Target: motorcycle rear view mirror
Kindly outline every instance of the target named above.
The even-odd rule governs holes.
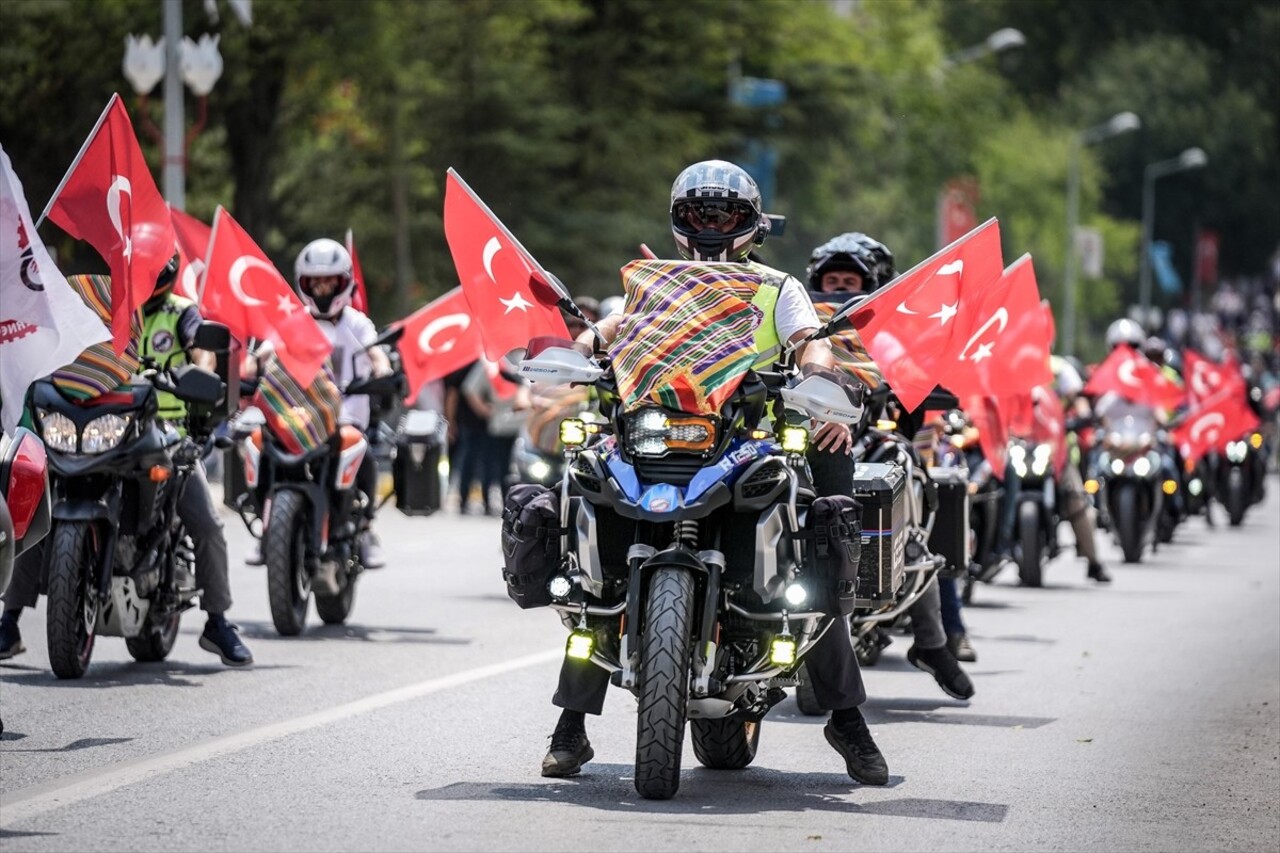
[[[604,370],[574,347],[571,340],[553,337],[539,337],[531,340],[525,356],[519,363],[519,376],[534,383],[558,385],[595,382],[603,375]]]
[[[855,424],[862,420],[865,412],[864,399],[865,387],[833,371],[822,370],[808,375],[793,387],[782,389],[781,396],[787,405],[805,412],[818,421]]]
[[[217,354],[224,354],[230,351],[232,337],[228,327],[222,324],[209,321],[202,321],[197,328],[193,340],[194,348],[208,351]]]
[[[404,325],[398,323],[384,329],[366,349],[378,346],[389,345],[393,345],[399,341],[404,333]]]

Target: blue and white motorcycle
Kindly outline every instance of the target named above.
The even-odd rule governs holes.
[[[566,654],[611,671],[613,684],[634,692],[638,700],[635,787],[642,797],[665,800],[677,793],[686,723],[691,725],[695,757],[706,767],[737,770],[754,760],[763,716],[797,683],[795,672],[808,650],[840,619],[830,614],[829,589],[822,589],[805,551],[814,546],[803,537],[812,493],[805,466],[809,419],[856,424],[863,416],[862,387],[828,375],[801,376],[783,360],[768,372],[747,371],[717,411],[679,411],[654,405],[624,408],[618,392],[622,366],[608,357],[588,358],[561,339],[534,339],[520,367],[521,375],[537,383],[592,385],[598,390],[603,425],[570,418],[560,424],[566,464],[558,486],[561,557],[545,581],[547,600],[571,631]],[[777,416],[770,427],[761,428],[770,407]]]

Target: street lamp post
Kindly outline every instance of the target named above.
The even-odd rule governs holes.
[[[1024,34],[1019,30],[1010,27],[1006,27],[991,33],[983,42],[966,48],[944,57],[942,64],[945,69],[977,60],[989,54],[1002,52],[1024,46],[1026,42]]]
[[[163,148],[163,195],[174,209],[185,210],[185,186],[186,154],[189,144],[203,128],[207,117],[207,96],[221,75],[223,63],[217,48],[219,36],[202,35],[198,43],[182,35],[182,0],[162,0],[164,36],[154,44],[149,36],[127,36],[123,70],[138,96],[145,126]],[[160,79],[164,80],[164,131],[162,136],[150,120],[148,95]],[[184,134],[184,104],[182,87],[184,82],[199,99],[200,114],[195,125]]]
[[[1151,266],[1149,257],[1154,225],[1154,187],[1156,179],[1178,172],[1203,167],[1208,162],[1206,153],[1200,147],[1190,147],[1174,158],[1149,164],[1144,169],[1142,215],[1142,229],[1140,251],[1140,298],[1143,319],[1149,315],[1151,299]]]
[[[1116,135],[1138,129],[1142,125],[1139,117],[1132,112],[1126,111],[1114,115],[1104,123],[1085,129],[1072,137],[1069,158],[1067,195],[1067,243],[1064,270],[1064,330],[1063,353],[1068,356],[1074,355],[1076,332],[1076,256],[1075,235],[1078,223],[1080,168],[1080,158],[1084,145],[1098,142]]]

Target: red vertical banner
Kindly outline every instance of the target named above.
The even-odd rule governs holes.
[[[979,186],[976,178],[970,177],[953,178],[945,184],[939,194],[937,212],[937,246],[941,248],[949,245],[975,229],[978,224],[976,208],[980,198]]]
[[[1218,263],[1220,239],[1216,231],[1201,228],[1197,231],[1196,242],[1196,280],[1202,285],[1211,285],[1216,284],[1218,277]]]

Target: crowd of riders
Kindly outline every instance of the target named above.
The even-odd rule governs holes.
[[[709,160],[690,165],[674,179],[669,214],[675,251],[686,260],[743,265],[764,282],[754,304],[764,312],[762,345],[799,344],[798,367],[841,370],[872,390],[885,384],[882,371],[852,333],[842,338],[844,346],[807,338],[841,302],[891,285],[897,273],[894,251],[850,222],[816,248],[800,278],[765,264],[758,253],[771,228],[756,183],[744,170],[726,161]],[[1204,313],[1173,312],[1155,329],[1129,318],[1118,319],[1107,331],[1107,348],[1131,350],[1179,386],[1186,386],[1184,350],[1191,349],[1240,371],[1249,406],[1258,416],[1263,458],[1273,452],[1280,364],[1274,281],[1268,294],[1250,294],[1243,309],[1229,300]],[[966,585],[977,579],[990,580],[1015,558],[1014,523],[1018,473],[1006,467],[990,554],[974,555],[969,578],[940,578],[913,604],[903,625],[912,634],[906,661],[931,676],[949,697],[970,701],[978,691],[962,665],[978,659],[962,614]],[[1102,585],[1113,581],[1095,540],[1095,522],[1115,523],[1098,503],[1092,457],[1103,448],[1109,422],[1144,404],[1113,390],[1097,397],[1087,392],[1091,368],[1077,359],[1054,357],[1054,389],[1072,448],[1070,471],[1059,487],[1087,580]],[[353,378],[391,372],[393,359],[376,341],[375,323],[353,306],[353,259],[341,243],[324,237],[308,243],[297,255],[292,285],[335,348],[333,370],[344,386]],[[854,780],[877,786],[889,782],[888,763],[876,745],[859,708],[868,694],[850,632],[829,631],[806,660],[819,703],[832,714],[823,733]],[[464,506],[473,480],[479,480],[488,512],[490,489],[502,487],[515,434],[539,405],[525,390],[510,432],[495,437],[489,427],[495,415],[480,372],[472,365],[442,385],[438,398],[450,423],[455,487]],[[249,666],[255,659],[227,615],[231,608],[226,538],[203,469],[189,479],[178,510],[193,542],[201,608],[209,614],[199,644],[229,666]],[[585,715],[602,713],[609,673],[588,663],[566,658],[552,702],[562,710],[541,769],[544,776],[574,775],[595,755],[585,729]],[[157,279],[155,293],[143,307],[136,348],[138,357],[203,363],[209,356],[193,346],[193,334],[201,319],[198,306],[173,291],[178,262],[176,246],[170,246],[173,259]],[[937,462],[975,428],[975,420],[959,409],[905,411],[889,395],[867,417],[884,417],[921,454],[922,464]],[[816,424],[808,454],[808,473],[817,495],[850,495],[857,430],[840,423]],[[36,606],[47,553],[38,547],[20,557],[0,616],[0,661],[25,651],[19,625],[22,609]],[[594,328],[571,315],[572,331],[584,355],[610,343],[628,316],[623,298],[614,296],[597,303],[585,297],[577,301]],[[1195,470],[1186,452],[1169,436],[1187,414],[1186,406],[1153,412],[1163,476],[1183,486]],[[358,541],[365,568],[379,568],[387,560],[373,531],[375,499],[367,501]],[[342,401],[341,422],[367,432],[371,423],[367,399],[354,397]],[[1212,523],[1213,488],[1196,505],[1181,488],[1174,492],[1180,521],[1199,511]],[[366,454],[357,476],[357,487],[372,498],[379,489],[374,454]],[[159,417],[179,426],[184,404],[170,396],[161,401]],[[269,347],[246,356],[241,375],[252,377]],[[479,469],[496,452],[503,461],[494,467]]]

